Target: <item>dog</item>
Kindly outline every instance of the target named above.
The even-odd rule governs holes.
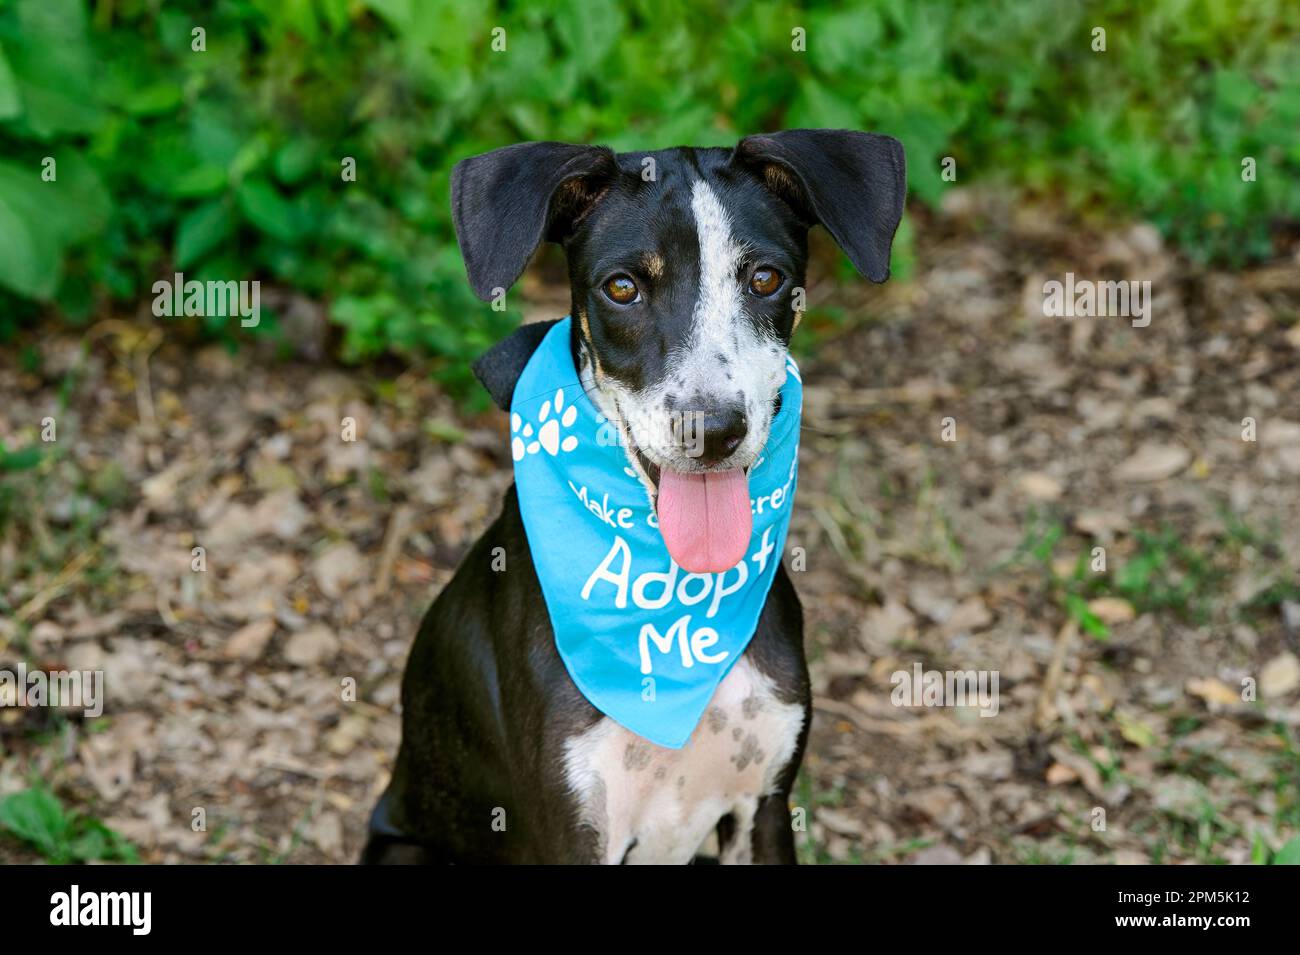
[[[571,290],[570,352],[582,386],[606,420],[638,423],[625,431],[625,459],[654,506],[671,480],[744,474],[764,450],[788,371],[787,348],[801,314],[809,228],[821,224],[866,278],[883,283],[906,192],[903,146],[888,136],[841,130],[792,130],[743,138],[734,148],[684,148],[616,154],[605,147],[545,142],[510,146],[460,161],[452,176],[453,219],[471,287],[482,300],[500,299],[545,240],[565,249]],[[511,485],[500,515],[477,542],[426,613],[410,654],[402,684],[402,740],[390,783],[372,815],[364,863],[691,863],[713,833],[721,864],[794,864],[797,860],[789,799],[808,736],[812,708],[799,599],[783,565],[777,568],[751,640],[717,687],[706,714],[685,745],[676,750],[652,744],[596,709],[576,686],[560,654],[522,519],[518,489]],[[525,325],[475,362],[474,371],[497,405],[509,411],[516,382],[553,322]],[[692,447],[674,422],[684,408],[700,423]],[[492,568],[499,554],[523,556],[502,573]]]

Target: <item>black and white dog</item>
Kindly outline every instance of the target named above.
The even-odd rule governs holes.
[[[810,226],[824,225],[861,273],[877,283],[888,278],[890,250],[905,199],[903,147],[891,137],[847,131],[796,130],[746,137],[735,147],[615,154],[607,148],[550,143],[521,144],[462,161],[451,181],[454,219],[470,283],[485,300],[511,287],[543,240],[559,243],[567,252],[572,298],[572,353],[584,387],[607,420],[639,422],[626,455],[654,498],[664,470],[694,473],[748,468],[763,449],[785,377],[787,345],[798,321]],[[577,690],[557,652],[544,598],[529,553],[516,492],[512,486],[499,517],[477,542],[424,618],[403,681],[403,738],[391,782],[374,813],[363,862],[690,863],[710,833],[717,832],[722,863],[795,863],[788,799],[807,738],[811,707],[799,601],[784,567],[776,573],[752,642],[718,688],[704,719],[683,749],[656,747],[602,714]],[[498,405],[508,410],[515,383],[548,327],[547,323],[524,326],[477,361],[474,369]],[[702,447],[688,455],[671,421],[683,407],[703,414]],[[490,570],[497,548],[512,556],[509,573]]]

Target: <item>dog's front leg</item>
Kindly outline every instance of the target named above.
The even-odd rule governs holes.
[[[754,818],[752,833],[752,864],[768,864],[791,865],[797,864],[794,835],[786,794],[773,794],[760,799]]]

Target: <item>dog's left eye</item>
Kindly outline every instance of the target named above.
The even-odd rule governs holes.
[[[612,277],[605,282],[603,288],[605,295],[616,304],[627,305],[635,303],[639,298],[639,291],[633,279],[624,273]]]
[[[749,289],[756,295],[762,297],[768,297],[775,293],[782,286],[784,278],[781,273],[772,267],[762,266],[755,270],[749,282]]]

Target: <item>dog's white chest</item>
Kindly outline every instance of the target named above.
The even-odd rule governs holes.
[[[566,742],[565,770],[582,821],[599,832],[602,862],[683,864],[689,862],[721,818],[734,815],[736,837],[723,847],[722,863],[750,862],[751,829],[759,798],[775,790],[776,777],[793,756],[803,721],[802,707],[777,700],[771,682],[743,657],[718,687],[709,708],[687,744],[678,751],[657,746],[630,732],[607,717]]]

